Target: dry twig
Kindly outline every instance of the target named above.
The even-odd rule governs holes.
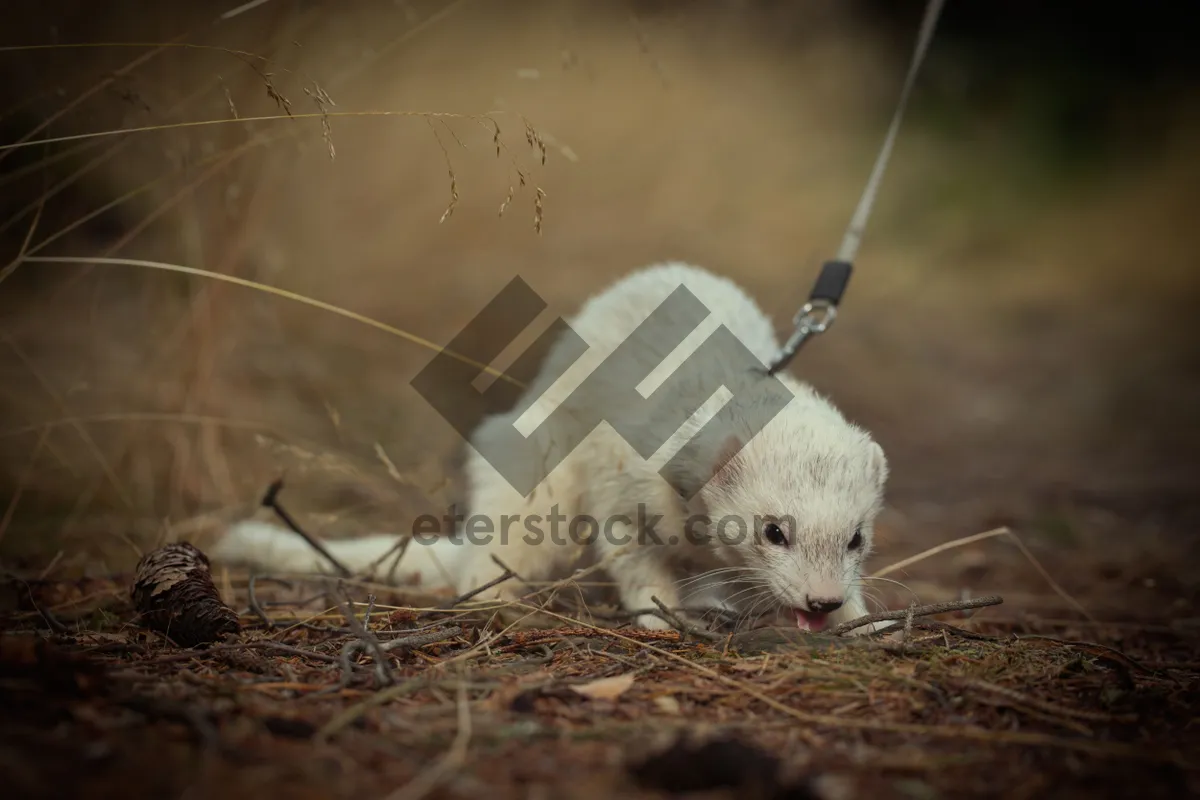
[[[1000,596],[988,596],[969,600],[945,602],[921,606],[913,606],[904,610],[878,612],[839,624],[828,631],[829,635],[838,636],[866,625],[882,621],[905,620],[955,611],[966,610],[1002,604],[1003,600]]]
[[[515,573],[505,567],[503,574],[457,597],[443,605],[442,608],[447,610],[452,609],[470,600],[488,590],[498,585],[516,577]]]
[[[380,686],[389,686],[394,684],[395,678],[387,653],[377,638],[357,617],[354,613],[354,604],[346,594],[343,587],[338,586],[339,591],[346,604],[343,606],[340,600],[338,604],[348,622],[353,633],[359,639],[359,643],[351,642],[343,651],[343,663],[348,663],[351,656],[351,646],[357,644],[371,652],[375,660],[376,679]]]
[[[272,509],[287,526],[291,530],[300,536],[335,568],[342,577],[350,578],[354,574],[332,555],[321,542],[301,528],[279,502],[278,495],[283,490],[283,479],[279,478],[270,485],[261,502],[263,506]]]
[[[677,628],[685,637],[689,634],[710,642],[721,640],[723,637],[710,631],[704,630],[686,621],[673,612],[654,595],[651,599],[659,609],[659,615],[666,621]]]

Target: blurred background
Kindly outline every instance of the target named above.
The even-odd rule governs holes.
[[[786,332],[822,261],[834,255],[893,112],[924,6],[921,2],[644,2],[399,0],[148,3],[9,0],[0,43],[0,557],[7,568],[62,577],[128,570],[142,551],[173,538],[205,543],[227,521],[252,512],[270,480],[286,475],[285,502],[320,535],[407,529],[417,513],[441,513],[458,495],[455,469],[462,441],[407,384],[433,353],[412,340],[266,291],[128,262],[181,264],[304,295],[442,344],[517,274],[564,316],[619,275],[660,260],[685,259],[741,281]],[[1056,581],[1098,616],[1194,616],[1196,602],[1200,356],[1194,329],[1200,277],[1197,67],[1185,3],[1153,2],[1110,11],[1103,4],[949,0],[910,108],[836,328],[804,349],[792,366],[885,445],[893,471],[874,564],[880,567],[939,543],[1009,524]],[[1003,613],[1073,614],[1019,547],[1000,537],[943,553],[896,575],[928,601],[965,592],[1005,594]]]

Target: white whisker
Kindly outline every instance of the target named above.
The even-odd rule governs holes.
[[[757,567],[741,566],[733,566],[729,567],[718,568],[700,573],[700,574],[683,579],[676,582],[676,586],[681,588],[712,577],[718,575],[730,573],[740,573],[744,572],[757,573],[765,572],[765,570]]]
[[[914,602],[920,604],[920,599],[916,592],[905,584],[899,581],[887,578],[870,576],[862,576],[860,581],[878,581],[892,584],[908,592]]]

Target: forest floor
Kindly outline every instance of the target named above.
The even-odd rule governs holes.
[[[1021,616],[1021,622],[977,621],[966,611],[899,621],[868,636],[835,637],[767,627],[709,636],[633,629],[609,609],[571,607],[560,583],[508,605],[425,596],[363,581],[301,576],[255,577],[218,568],[215,581],[240,614],[241,631],[218,644],[185,649],[139,624],[129,596],[132,575],[82,581],[11,582],[0,655],[0,693],[5,711],[2,751],[11,797],[506,797],[661,797],[689,791],[707,797],[786,798],[1005,796],[1178,797],[1200,789],[1200,747],[1192,729],[1200,704],[1200,625],[1096,624]],[[371,638],[389,648],[381,670],[365,640]],[[355,634],[348,612],[370,632]]]

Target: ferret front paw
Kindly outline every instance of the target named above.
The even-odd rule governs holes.
[[[677,630],[676,624],[656,614],[644,614],[637,617],[636,624],[640,627],[652,630]],[[712,626],[704,621],[690,614],[675,611],[674,614],[676,618],[691,630],[706,631],[712,630]]]
[[[831,628],[855,620],[867,615],[869,611],[860,599],[853,599],[831,615],[829,621]],[[882,623],[874,622],[862,625],[846,632],[847,636],[862,636],[873,632],[891,623]]]
[[[845,635],[852,636],[860,636],[869,634],[879,629],[888,623],[883,623],[873,622],[861,626],[846,632]]]
[[[669,622],[654,614],[642,614],[637,617],[635,621],[636,625],[640,628],[651,630],[673,630],[674,626]]]

